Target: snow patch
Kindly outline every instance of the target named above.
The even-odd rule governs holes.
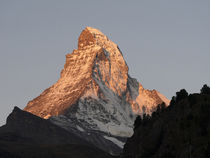
[[[104,138],[111,141],[115,144],[121,148],[123,148],[123,147],[125,143],[122,142],[118,140],[117,139],[112,137],[104,136]]]
[[[83,132],[86,131],[82,128],[78,126],[76,126],[79,131]]]

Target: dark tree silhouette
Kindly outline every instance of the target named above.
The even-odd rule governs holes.
[[[188,98],[188,92],[184,89],[182,89],[178,92],[176,92],[176,102],[178,102],[186,98],[187,96]]]
[[[176,98],[177,97],[173,96],[170,102],[170,106],[174,105],[176,102]]]
[[[164,104],[158,105],[154,112],[153,112],[151,116],[144,114],[142,118],[138,117],[135,123],[135,128],[133,136],[126,141],[128,142],[124,145],[123,154],[124,154],[122,158],[201,158],[210,158],[210,95],[205,95],[209,93],[210,88],[205,84],[201,90],[202,95],[197,93],[188,95],[187,91],[183,89],[176,93],[176,95],[172,99],[169,107],[164,107]]]
[[[202,94],[210,94],[210,87],[207,86],[207,84],[204,84],[201,90],[200,89],[201,93]]]
[[[135,122],[134,123],[134,130],[142,124],[142,119],[140,115],[139,114],[136,118]]]

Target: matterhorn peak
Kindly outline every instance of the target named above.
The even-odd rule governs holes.
[[[147,90],[135,79],[131,78],[128,74],[128,67],[118,46],[100,31],[90,27],[86,27],[79,36],[78,43],[78,49],[66,55],[66,61],[59,80],[53,85],[47,89],[39,96],[28,103],[24,110],[46,119],[50,118],[52,122],[68,130],[72,131],[79,130],[80,133],[76,132],[79,136],[83,135],[90,142],[103,146],[103,144],[98,144],[99,140],[104,140],[105,139],[114,143],[117,147],[122,148],[123,144],[122,140],[118,137],[128,137],[132,135],[133,131],[133,124],[136,114],[142,115],[144,113],[151,114],[159,103],[165,102],[167,106],[170,101],[156,90]],[[93,139],[89,140],[89,131],[92,131],[97,140]],[[110,150],[114,149],[114,146],[105,147]]]
[[[120,96],[126,91],[127,83],[128,72],[128,68],[118,47],[104,35],[99,31],[92,28],[88,27],[83,30],[79,38],[78,43],[78,49],[73,51],[71,54],[66,54],[66,62],[63,69],[61,73],[61,78],[54,85],[43,92],[40,96],[29,102],[25,110],[34,113],[34,114],[44,118],[48,118],[52,116],[58,115],[62,113],[77,101],[84,94],[88,91],[91,96],[95,95],[95,97],[98,95],[99,85],[97,82],[102,81],[104,82],[99,82],[105,84],[108,88]]]

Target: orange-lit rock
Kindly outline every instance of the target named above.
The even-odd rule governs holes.
[[[71,54],[66,54],[66,62],[62,71],[60,79],[53,85],[49,88],[45,90],[42,94],[33,100],[28,103],[24,110],[25,110],[43,118],[47,118],[61,114],[75,103],[82,97],[98,97],[98,91],[101,87],[96,83],[99,82],[104,83],[114,94],[120,97],[126,94],[126,101],[130,104],[132,108],[135,113],[141,114],[143,105],[144,107],[145,105],[147,113],[150,113],[152,108],[153,108],[158,104],[165,102],[168,106],[169,100],[161,94],[155,90],[150,91],[143,88],[141,84],[135,85],[138,86],[133,88],[132,81],[128,82],[128,67],[125,62],[121,53],[117,45],[110,40],[102,33],[98,30],[90,27],[87,27],[81,34],[78,41],[78,49],[73,51]],[[128,86],[132,87],[132,90],[129,90]],[[130,80],[134,80],[131,77]]]

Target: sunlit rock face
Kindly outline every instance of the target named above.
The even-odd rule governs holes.
[[[69,54],[66,55],[66,62],[62,71],[60,79],[53,85],[36,98],[28,103],[24,110],[46,119],[48,118],[56,124],[70,131],[79,131],[79,136],[83,134],[84,138],[86,133],[89,138],[95,131],[98,135],[98,140],[105,139],[112,142],[122,149],[124,142],[124,140],[118,137],[128,137],[132,135],[133,131],[133,123],[136,113],[142,115],[143,111],[149,114],[153,111],[158,104],[164,102],[168,105],[170,101],[157,91],[155,90],[150,91],[143,88],[142,85],[128,75],[128,67],[118,46],[110,40],[102,33],[98,30],[87,26],[81,33],[78,42],[78,49]],[[90,142],[97,144],[95,140],[89,139]],[[113,153],[112,149],[106,149]]]

